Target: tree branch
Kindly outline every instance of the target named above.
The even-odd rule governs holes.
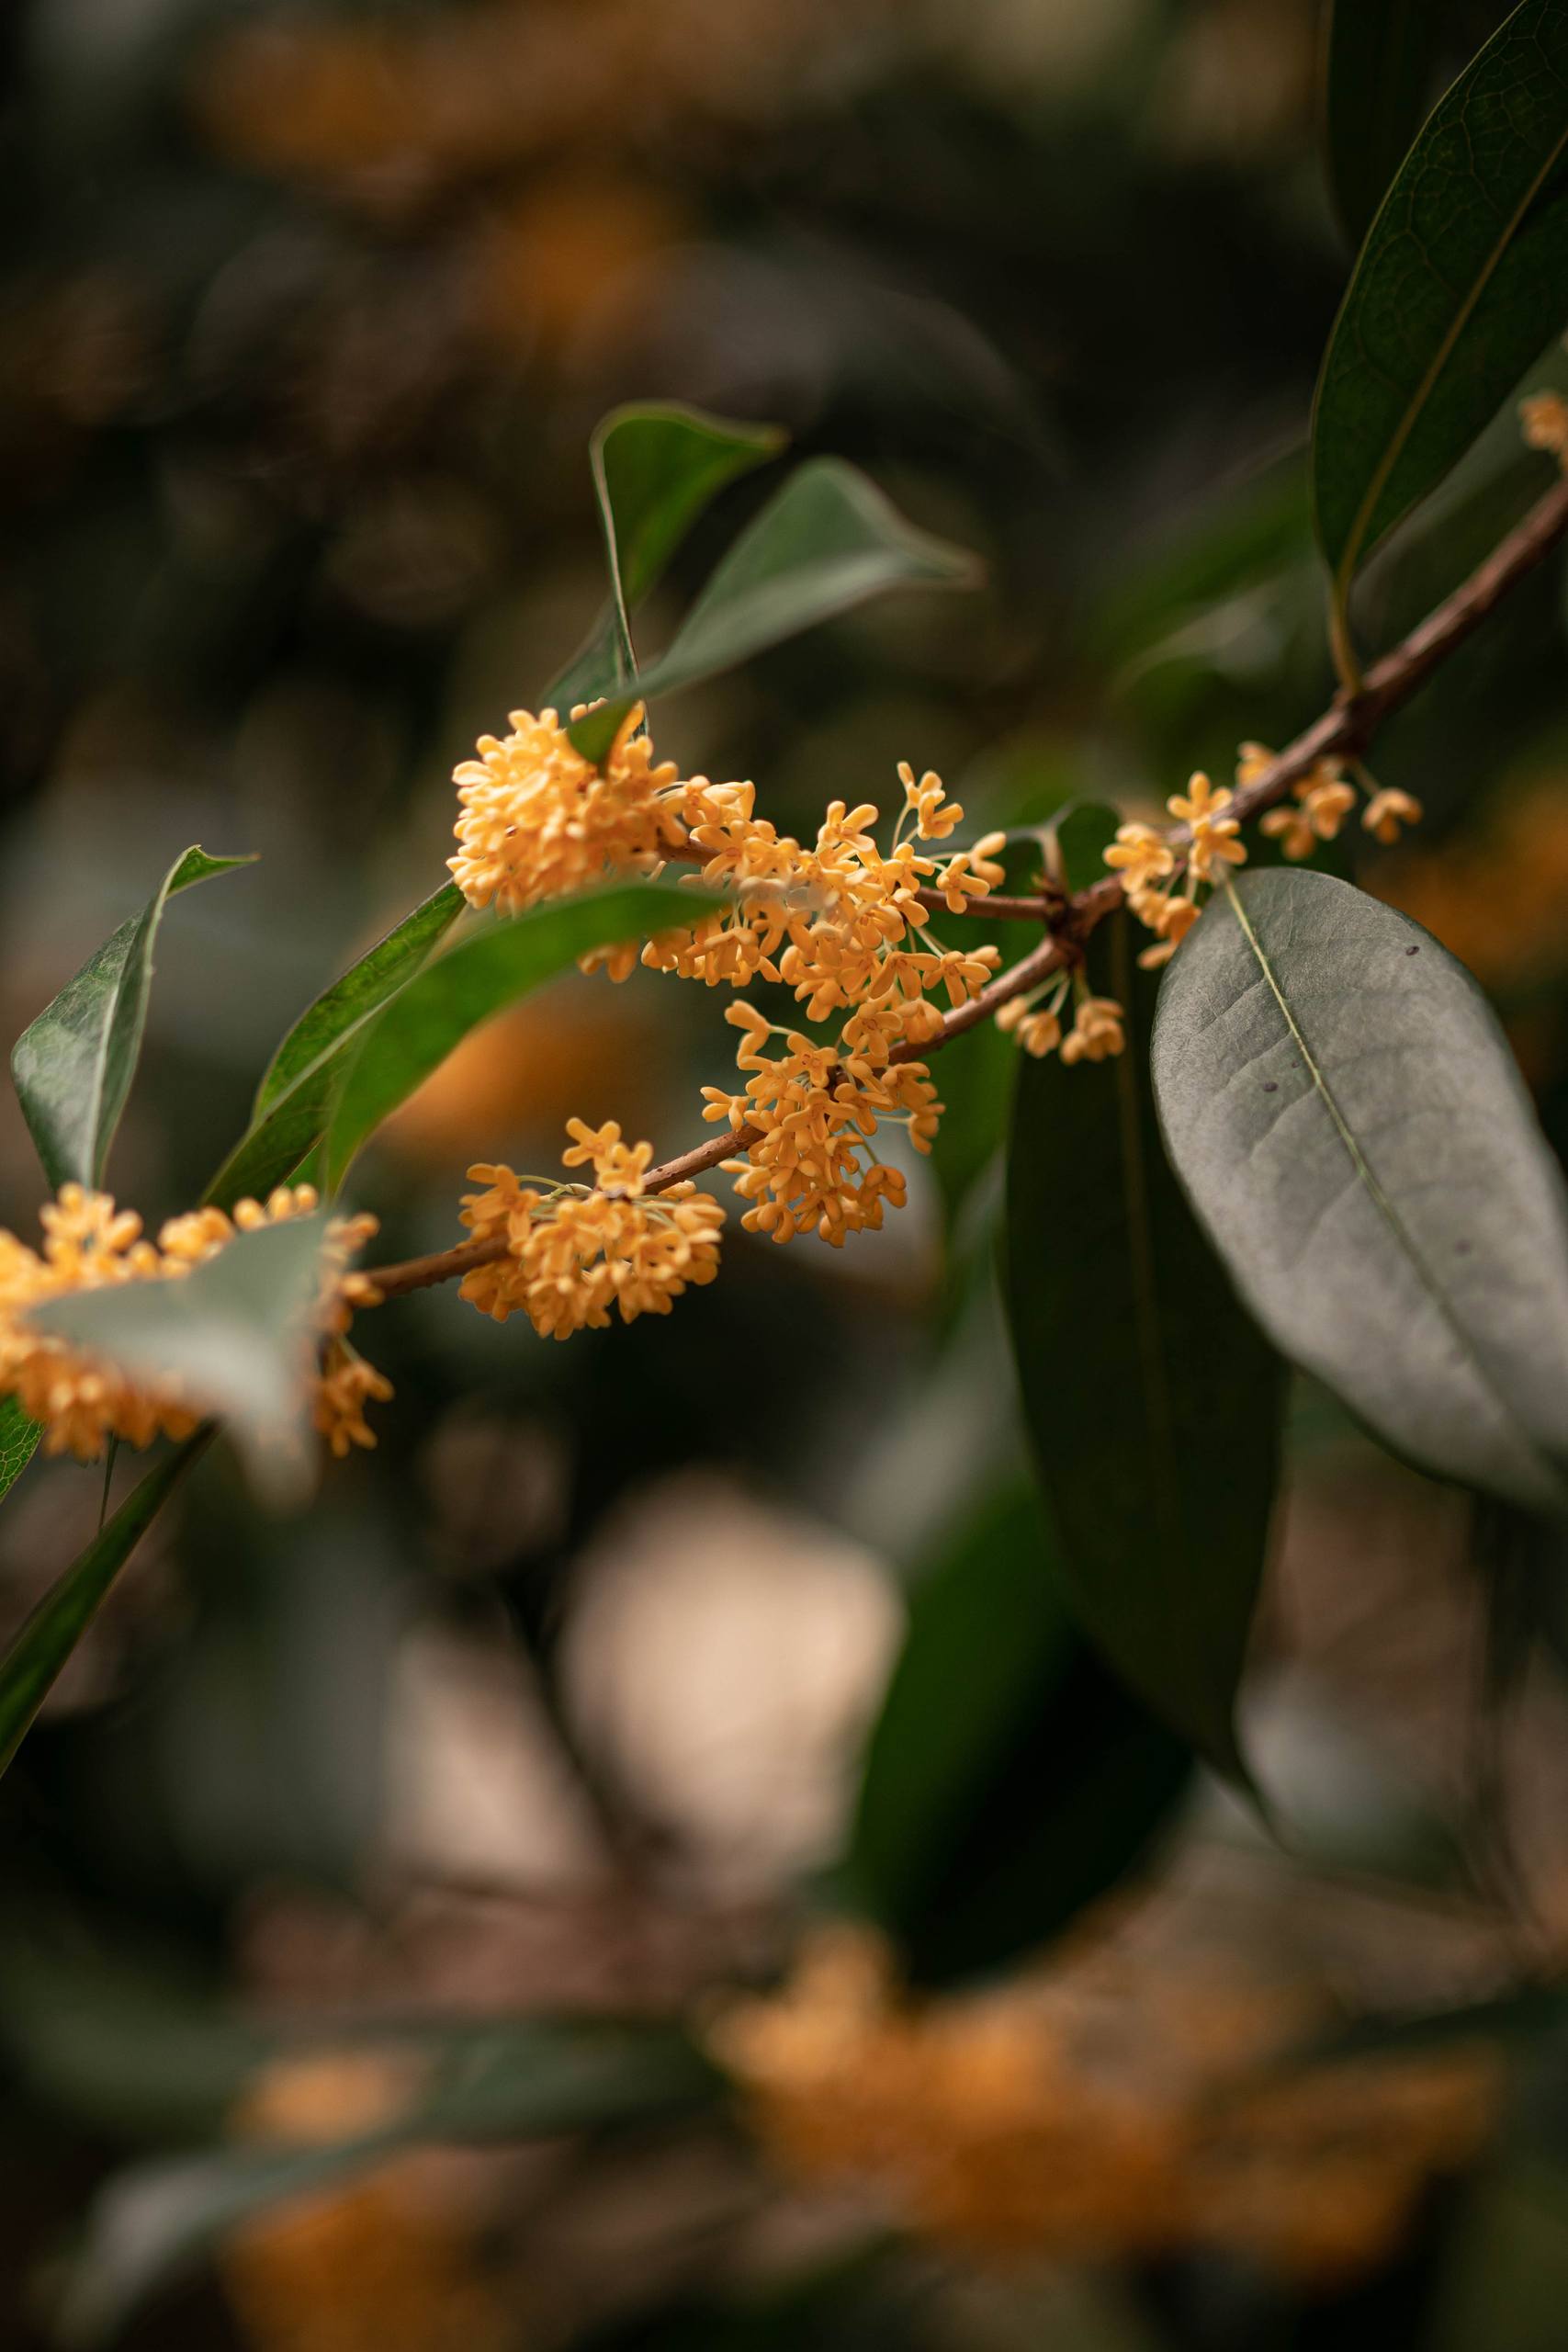
[[[1482,624],[1514,586],[1540,565],[1568,533],[1568,478],[1555,485],[1468,579],[1394,649],[1368,670],[1361,691],[1352,698],[1342,695],[1273,761],[1264,774],[1235,795],[1227,812],[1247,820],[1281,801],[1294,784],[1325,759],[1350,759],[1365,751],[1380,728]],[[919,1061],[989,1017],[1005,1002],[1032,989],[1056,970],[1081,960],[1083,943],[1092,930],[1122,905],[1125,894],[1119,877],[1110,874],[1067,901],[1053,896],[977,899],[973,914],[1039,922],[1051,926],[1043,941],[964,1005],[948,1011],[936,1038],[894,1048],[895,1062]],[[508,1254],[504,1241],[472,1242],[369,1272],[367,1278],[384,1298],[452,1280]],[[700,1146],[649,1170],[644,1190],[656,1193],[704,1173],[758,1141],[757,1129],[726,1127]],[[1175,827],[1168,836],[1175,848],[1189,838],[1187,827]],[[939,892],[920,892],[921,902],[945,907]]]

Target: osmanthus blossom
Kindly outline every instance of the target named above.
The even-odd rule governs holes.
[[[41,1246],[35,1250],[8,1231],[0,1231],[0,1385],[41,1429],[44,1453],[96,1461],[111,1439],[143,1448],[160,1435],[182,1440],[197,1427],[202,1405],[180,1380],[137,1376],[27,1319],[28,1309],[69,1295],[118,1285],[183,1280],[248,1232],[315,1213],[319,1196],[310,1185],[279,1186],[263,1202],[237,1202],[231,1215],[209,1205],[169,1219],[154,1241],[145,1237],[141,1217],[104,1193],[68,1182],[40,1212]],[[365,1402],[391,1396],[390,1385],[348,1344],[353,1309],[377,1303],[375,1287],[347,1266],[378,1228],[373,1216],[333,1218],[325,1230],[316,1305],[301,1329],[301,1375],[308,1385],[313,1423],[336,1454],[376,1442],[364,1419]]]

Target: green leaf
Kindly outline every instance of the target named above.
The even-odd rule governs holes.
[[[1233,1725],[1234,1701],[1266,1553],[1283,1392],[1277,1361],[1242,1309],[1187,1205],[1160,1145],[1146,1061],[1157,985],[1134,967],[1134,949],[1148,936],[1117,915],[1092,936],[1088,978],[1095,993],[1114,997],[1126,1010],[1126,1052],[1098,1065],[1021,1057],[1010,1161],[1005,1292],[1027,1428],[1075,1609],[1104,1656],[1141,1697],[1224,1772],[1243,1774]]]
[[[30,1462],[41,1434],[39,1427],[24,1413],[14,1396],[0,1396],[0,1498],[4,1498]]]
[[[1371,548],[1455,464],[1568,316],[1568,14],[1558,0],[1523,0],[1441,100],[1423,128],[1375,220],[1329,341],[1317,391],[1314,428],[1314,501],[1318,536],[1332,573],[1340,626],[1351,580]]]
[[[260,1198],[295,1174],[326,1130],[333,1091],[367,1023],[416,973],[464,909],[457,886],[449,882],[412,910],[309,1007],[281,1043],[258,1089],[250,1126],[210,1183],[205,1199],[226,1209],[245,1194]]]
[[[405,2027],[368,2041],[391,2062],[422,2061],[429,2073],[404,2109],[378,2129],[325,2145],[237,2146],[134,2165],[110,2180],[90,2209],[85,2240],[68,2274],[58,2319],[68,2343],[96,2346],[113,2336],[153,2293],[191,2268],[235,2227],[287,2199],[333,2189],[406,2147],[423,2143],[488,2143],[529,2141],[659,2120],[711,2103],[721,2091],[717,2078],[686,2039],[667,2028],[558,2023],[538,2018]]]
[[[913,1589],[908,1634],[867,1751],[847,1870],[848,1885],[894,1937],[912,1980],[931,1984],[998,1966],[1056,1933],[1135,1865],[1185,1788],[1191,1762],[1186,1747],[1108,1673],[1076,1627],[1049,1532],[1035,1497],[1017,1491],[989,1502]]]
[[[698,516],[728,483],[776,455],[788,439],[783,428],[722,420],[680,403],[622,406],[602,420],[591,442],[591,460],[611,581],[612,597],[582,651],[547,690],[543,700],[562,711],[611,692],[635,671],[630,616],[661,575]]]
[[[1152,1047],[1155,1083],[1166,1139],[1179,1175],[1244,1297],[1285,1354],[1316,1374],[1388,1445],[1422,1468],[1533,1509],[1561,1512],[1568,1502],[1568,1202],[1502,1031],[1472,978],[1428,933],[1393,909],[1325,875],[1278,871],[1251,876],[1210,908],[1168,969]]]
[[[176,1377],[198,1408],[220,1415],[246,1453],[257,1481],[283,1501],[298,1495],[306,1467],[300,1442],[306,1392],[300,1360],[301,1335],[320,1279],[324,1218],[310,1216],[244,1232],[185,1277],[129,1283],[70,1295],[28,1310],[27,1321],[115,1364],[131,1377]]]
[[[203,1428],[157,1464],[28,1615],[0,1664],[0,1773],[8,1767],[45,1698],[114,1580],[146,1529],[210,1439],[213,1430]]]
[[[594,948],[693,921],[716,899],[673,885],[638,882],[547,904],[476,933],[412,979],[363,1034],[344,1074],[324,1148],[328,1190],[335,1192],[359,1148],[476,1027]]]
[[[110,1148],[134,1078],[145,1025],[156,937],[168,898],[184,889],[253,861],[248,858],[214,859],[195,846],[179,857],[142,911],[121,925],[17,1040],[12,1055],[12,1070],[23,1112],[51,1187],[74,1180],[91,1188],[101,1185]]]
[[[602,759],[625,715],[637,701],[671,692],[741,663],[759,651],[880,594],[903,586],[974,586],[981,574],[975,557],[908,524],[869,480],[840,459],[819,458],[801,467],[760,513],[717,567],[665,654],[637,673],[634,684],[571,726],[571,738],[586,758]]]

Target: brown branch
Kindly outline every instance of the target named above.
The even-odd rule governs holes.
[[[1393,650],[1368,670],[1361,691],[1351,699],[1341,695],[1250,785],[1236,791],[1227,812],[1246,820],[1283,800],[1292,786],[1322,761],[1359,756],[1381,727],[1481,625],[1513,587],[1540,565],[1568,533],[1567,478],[1554,486],[1470,577]],[[969,911],[1051,923],[1047,937],[966,1003],[945,1013],[939,1036],[894,1048],[893,1060],[919,1062],[1058,970],[1081,959],[1082,944],[1091,931],[1124,901],[1120,878],[1109,875],[1066,902],[1055,897],[978,899]],[[384,1298],[438,1283],[507,1255],[505,1241],[470,1243],[370,1272],[368,1278]],[[704,1173],[758,1141],[757,1129],[724,1127],[702,1145],[649,1170],[644,1189],[656,1193]],[[940,892],[921,891],[921,903],[945,907]],[[1189,836],[1179,826],[1168,836],[1177,847]]]

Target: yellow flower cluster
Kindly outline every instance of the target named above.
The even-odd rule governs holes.
[[[1170,959],[1201,911],[1201,889],[1213,888],[1226,868],[1246,863],[1247,849],[1239,838],[1241,820],[1234,812],[1235,793],[1200,772],[1193,775],[1185,792],[1169,796],[1166,808],[1188,833],[1185,842],[1142,820],[1123,823],[1106,854],[1106,864],[1121,876],[1132,911],[1156,934],[1156,943],[1138,958],[1144,968],[1156,968]],[[1310,855],[1318,842],[1335,840],[1359,796],[1340,763],[1324,759],[1292,784],[1291,803],[1270,808],[1259,819],[1259,831],[1279,842],[1285,858],[1294,861]],[[1421,802],[1402,789],[1372,787],[1362,813],[1363,827],[1384,845],[1397,841],[1402,827],[1420,820]],[[1239,747],[1235,787],[1243,791],[1264,777],[1277,756],[1268,746],[1248,741]]]
[[[1138,958],[1144,968],[1156,968],[1169,959],[1198,917],[1200,887],[1212,887],[1225,867],[1244,864],[1247,852],[1238,838],[1241,821],[1231,812],[1235,794],[1227,787],[1215,787],[1204,773],[1194,772],[1185,791],[1168,797],[1167,809],[1188,831],[1180,857],[1185,877],[1180,895],[1177,893],[1178,848],[1162,831],[1140,820],[1123,824],[1106,854],[1106,864],[1121,876],[1130,907],[1138,919],[1156,934],[1156,943]]]
[[[1337,839],[1345,819],[1357,806],[1358,791],[1338,763],[1325,759],[1292,786],[1293,806],[1280,806],[1264,813],[1259,829],[1268,836],[1279,839],[1284,856],[1295,862],[1311,854],[1318,842]],[[1361,815],[1362,827],[1384,846],[1398,841],[1402,828],[1419,822],[1425,811],[1419,800],[1403,789],[1371,786]],[[1267,772],[1276,755],[1266,746],[1250,742],[1241,745],[1237,772],[1238,787],[1251,784]],[[1363,770],[1356,771],[1368,783]]]
[[[1568,468],[1568,401],[1560,392],[1546,390],[1528,396],[1518,403],[1523,436],[1527,446],[1555,457],[1562,465]]]
[[[278,1187],[264,1204],[242,1200],[230,1216],[215,1208],[200,1208],[165,1222],[155,1243],[144,1237],[141,1218],[102,1194],[68,1182],[41,1212],[42,1250],[35,1251],[8,1232],[0,1231],[0,1393],[14,1395],[24,1411],[42,1427],[44,1452],[96,1460],[110,1437],[141,1448],[161,1433],[178,1439],[191,1433],[200,1409],[177,1382],[136,1380],[25,1320],[28,1309],[69,1295],[122,1283],[184,1278],[243,1232],[314,1212],[319,1199],[311,1187]],[[315,1328],[327,1333],[326,1363],[312,1391],[316,1424],[340,1455],[351,1442],[375,1443],[362,1416],[366,1397],[390,1396],[390,1385],[345,1346],[352,1306],[374,1303],[376,1294],[363,1276],[343,1274],[347,1261],[377,1229],[374,1218],[333,1219],[322,1252],[322,1287]]]
[[[513,915],[547,899],[575,893],[615,873],[648,873],[685,842],[674,763],[655,764],[649,738],[640,733],[641,707],[627,714],[601,768],[578,752],[555,710],[513,712],[506,738],[480,737],[476,756],[455,770],[460,807],[455,831],[460,847],[448,865],[468,903]]]
[[[782,1243],[808,1229],[839,1247],[850,1232],[879,1228],[886,1205],[903,1206],[907,1185],[902,1172],[878,1160],[870,1148],[880,1122],[895,1118],[905,1124],[917,1150],[929,1150],[942,1108],[925,1064],[874,1065],[863,1055],[840,1060],[837,1047],[815,1046],[801,1032],[773,1029],[750,1004],[736,1003],[726,1016],[744,1032],[737,1060],[750,1076],[740,1095],[707,1086],[705,1118],[753,1131],[747,1156],[722,1162],[748,1206],[742,1227]],[[776,1035],[784,1038],[783,1052],[770,1056],[767,1044]]]
[[[996,857],[1006,835],[989,833],[971,847],[934,857],[916,846],[946,839],[963,820],[962,805],[947,801],[942,780],[930,771],[918,778],[906,762],[898,770],[905,803],[890,853],[883,854],[872,831],[879,814],[872,804],[830,803],[811,849],[754,814],[754,787],[749,784],[716,786],[699,777],[685,787],[689,842],[701,860],[698,882],[736,892],[734,910],[699,923],[692,933],[650,943],[642,958],[651,967],[742,988],[756,977],[789,985],[813,1022],[847,1008],[876,1009],[876,1023],[891,1042],[934,1034],[934,1023],[915,1011],[927,992],[944,987],[953,1004],[964,1003],[992,975],[998,958],[994,948],[965,955],[923,939],[931,919],[919,893],[938,893],[951,912],[963,913],[1004,877]],[[863,1021],[860,1043],[879,1044]],[[915,839],[903,838],[912,819]]]
[[[981,2259],[1039,2254],[1079,2260],[1228,2247],[1317,2284],[1345,2281],[1383,2258],[1399,2239],[1431,2177],[1469,2159],[1493,2122],[1498,2088],[1492,2054],[1472,2049],[1272,2072],[1270,2064],[1302,2031],[1301,1997],[1276,1984],[1109,1952],[1087,1938],[1068,1946],[1047,1975],[985,1996],[914,2006],[899,2001],[880,1948],[850,1930],[809,1946],[795,1977],[776,1997],[734,2002],[709,2028],[712,2052],[745,2091],[760,2139],[786,2173],[837,2194],[858,2186],[913,2229]]]
[[[838,1247],[852,1232],[879,1227],[886,1206],[903,1204],[905,1179],[874,1155],[877,1127],[903,1124],[916,1150],[929,1151],[942,1109],[927,1064],[908,1056],[942,1031],[936,990],[956,1008],[981,993],[1000,962],[995,946],[948,950],[932,934],[926,891],[959,913],[983,899],[1004,875],[996,856],[1006,837],[989,833],[973,846],[933,857],[916,845],[946,840],[964,817],[932,772],[918,776],[906,763],[898,771],[906,803],[887,853],[875,841],[875,807],[832,802],[810,851],[749,816],[693,829],[693,841],[707,854],[701,879],[739,887],[737,910],[721,932],[704,926],[679,950],[656,943],[645,960],[713,979],[761,978],[789,987],[811,1022],[838,1021],[837,1036],[821,1045],[739,1002],[727,1016],[743,1032],[736,1060],[748,1079],[739,1091],[705,1087],[706,1118],[749,1133],[746,1158],[724,1163],[749,1205],[741,1224],[782,1242],[807,1231]],[[735,946],[740,930],[750,932],[750,949]]]
[[[728,890],[729,905],[641,946],[644,966],[740,989],[759,979],[791,989],[809,1022],[835,1023],[836,1035],[821,1044],[739,1004],[740,1090],[705,1089],[707,1117],[745,1134],[745,1158],[725,1162],[748,1204],[742,1224],[782,1241],[807,1229],[838,1245],[905,1199],[904,1177],[877,1159],[872,1143],[879,1125],[904,1124],[917,1149],[929,1149],[941,1109],[927,1067],[910,1054],[942,1031],[937,992],[953,1008],[969,1002],[996,973],[997,948],[947,949],[932,933],[931,899],[963,913],[1003,878],[1000,833],[936,854],[964,819],[937,775],[900,766],[904,808],[889,850],[878,846],[874,807],[833,802],[809,848],[757,815],[752,784],[682,780],[625,726],[600,772],[578,755],[555,714],[513,714],[513,734],[457,771],[461,854],[451,865],[469,900],[512,910],[618,870],[649,871],[671,854],[694,862],[694,884]],[[606,1175],[597,1156],[595,1189],[525,1186],[506,1169],[471,1170],[487,1190],[466,1200],[464,1216],[478,1239],[507,1238],[508,1255],[472,1272],[462,1295],[500,1317],[518,1307],[555,1336],[652,1308],[663,1311],[687,1282],[712,1278],[717,1211],[685,1186],[645,1205],[623,1168]],[[583,959],[623,979],[639,960],[636,944],[621,944]],[[1083,1050],[1107,1049],[1091,1019]]]
[[[626,1324],[645,1313],[667,1313],[684,1289],[711,1283],[717,1270],[723,1206],[686,1181],[653,1196],[644,1191],[652,1148],[646,1141],[628,1148],[613,1120],[597,1130],[574,1118],[567,1124],[575,1144],[562,1156],[566,1166],[592,1166],[594,1185],[540,1186],[521,1181],[507,1165],[476,1164],[468,1172],[485,1190],[464,1197],[462,1219],[476,1241],[504,1244],[504,1253],[468,1272],[459,1295],[501,1323],[517,1310],[525,1313],[540,1335],[563,1340],[582,1328],[605,1329],[614,1306]]]
[[[1323,760],[1292,786],[1292,801],[1267,810],[1259,820],[1259,831],[1266,836],[1279,840],[1285,858],[1295,862],[1312,854],[1318,842],[1337,839],[1346,817],[1356,806],[1357,793],[1337,763]],[[1236,781],[1243,787],[1260,777],[1272,763],[1274,753],[1266,746],[1249,741],[1241,745]]]
[[[1114,999],[1091,996],[1080,976],[1060,974],[1030,993],[1007,1001],[995,1014],[998,1027],[1015,1035],[1025,1051],[1039,1058],[1060,1047],[1062,1061],[1069,1066],[1085,1059],[1098,1063],[1124,1052],[1123,1010]],[[1075,1000],[1075,1016],[1072,1030],[1063,1032],[1061,1013],[1070,990]]]

